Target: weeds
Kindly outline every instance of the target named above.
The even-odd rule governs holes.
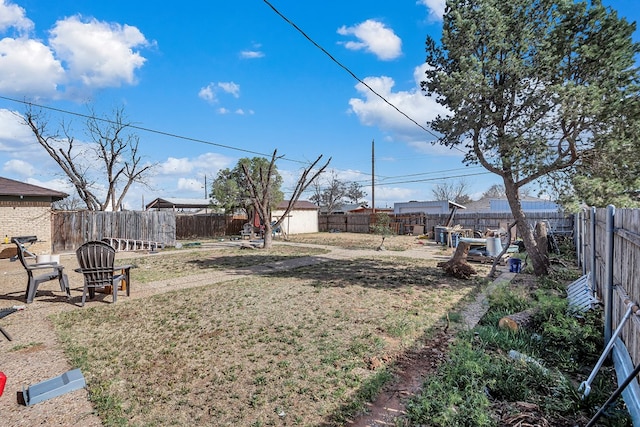
[[[586,313],[580,318],[568,314],[566,300],[562,291],[563,285],[547,278],[536,284],[506,285],[497,289],[489,299],[491,306],[478,327],[467,333],[460,333],[451,348],[448,362],[440,366],[437,373],[425,382],[421,395],[411,400],[407,408],[407,421],[412,425],[439,426],[488,426],[509,425],[516,420],[522,426],[526,416],[533,422],[545,421],[539,425],[567,426],[586,423],[616,386],[611,367],[603,367],[596,378],[595,394],[583,399],[576,386],[588,376],[588,370],[596,361],[603,346],[601,313],[594,311]],[[517,332],[499,329],[497,325],[501,316],[528,309],[535,313],[532,325]],[[623,404],[619,403],[607,415],[606,425],[613,426],[631,425]],[[519,351],[525,361],[512,359],[508,355],[511,350]],[[554,276],[571,277],[566,274]]]

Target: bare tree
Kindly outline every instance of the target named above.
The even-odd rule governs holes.
[[[357,182],[351,182],[348,187],[345,195],[347,199],[354,203],[359,204],[360,202],[367,194],[362,188],[361,184]]]
[[[336,171],[332,170],[330,175],[325,184],[324,188],[321,188],[321,185],[317,179],[314,183],[314,193],[310,199],[320,206],[324,207],[329,214],[333,212],[338,206],[343,204],[348,192],[348,188],[346,183],[338,178]]]
[[[482,198],[504,198],[506,197],[506,193],[504,185],[498,184],[493,184],[489,189],[482,194]]]
[[[143,164],[139,149],[139,138],[136,134],[129,132],[130,123],[126,122],[123,108],[116,109],[112,117],[99,118],[92,112],[85,125],[90,140],[88,144],[76,142],[69,123],[61,122],[59,129],[53,132],[49,130],[47,117],[29,107],[23,117],[24,123],[30,127],[38,142],[61,168],[69,181],[74,186],[79,197],[89,210],[102,211],[110,208],[116,211],[121,209],[125,196],[133,183],[145,184],[145,178],[154,166],[153,164]]]
[[[467,193],[468,189],[468,184],[465,180],[461,179],[454,182],[446,181],[441,184],[436,184],[432,189],[432,193],[436,201],[437,200],[446,200],[453,201],[457,203],[468,203],[471,199]]]
[[[277,174],[274,173],[276,168],[275,163],[278,158],[277,154],[277,150],[274,150],[271,160],[265,170],[262,165],[258,165],[258,171],[253,171],[249,169],[250,165],[246,163],[242,163],[242,169],[248,184],[249,190],[254,207],[265,227],[263,248],[268,249],[272,247],[272,230],[278,228],[290,212],[301,195],[307,188],[326,169],[330,162],[331,158],[321,167],[314,171],[314,169],[321,159],[321,155],[309,166],[303,170],[289,201],[288,205],[283,214],[275,223],[271,223],[272,188],[271,181]]]

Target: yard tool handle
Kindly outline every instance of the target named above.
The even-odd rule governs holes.
[[[638,308],[635,304],[628,302],[628,307],[625,313],[613,335],[609,341],[595,366],[587,380],[580,384],[579,390],[583,390],[583,399],[589,395],[591,388],[590,386],[599,370],[613,347],[617,338],[620,334],[626,322],[631,316],[632,312],[636,312]]]
[[[11,314],[16,312],[20,309],[14,307],[13,308],[9,308],[0,310],[0,319],[5,317]],[[8,341],[12,341],[12,339],[8,332],[3,328],[0,325],[0,333],[1,333],[5,336]]]
[[[598,420],[608,408],[622,393],[626,388],[634,379],[640,372],[640,362],[625,380],[614,392],[589,422],[585,427],[593,427]]]
[[[12,341],[12,337],[9,334],[4,328],[0,326],[0,332],[5,336],[8,341]]]

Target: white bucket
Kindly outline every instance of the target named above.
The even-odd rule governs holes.
[[[43,254],[41,255],[37,255],[36,258],[36,263],[47,263],[51,262],[51,255],[47,254]]]
[[[487,243],[486,246],[488,255],[491,256],[495,256],[499,255],[503,248],[502,247],[500,238],[494,237],[489,237],[486,239]]]
[[[50,262],[56,263],[59,264],[60,262],[60,255],[50,255]]]

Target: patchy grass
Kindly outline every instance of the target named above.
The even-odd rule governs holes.
[[[381,244],[382,238],[380,235],[355,233],[331,233],[326,232],[322,233],[313,233],[292,235],[287,238],[289,242],[330,245],[346,249],[369,249],[374,250]],[[384,242],[385,249],[393,251],[402,251],[418,247],[420,239],[415,236],[399,235],[387,236]]]
[[[149,256],[127,259],[126,263],[136,266],[133,272],[135,282],[140,283],[146,283],[158,280],[164,279],[169,275],[173,277],[182,277],[205,272],[209,270],[217,270],[239,268],[256,265],[273,263],[290,259],[327,253],[326,249],[277,245],[267,251],[241,249],[237,247],[219,247],[212,249],[190,249],[174,250]]]
[[[245,426],[280,425],[341,425],[390,379],[389,364],[422,336],[474,289],[474,281],[463,282],[444,277],[432,261],[398,258],[359,259],[333,262],[163,294],[142,300],[124,300],[118,304],[60,313],[52,318],[73,365],[82,368],[91,397],[105,425],[222,425]],[[192,271],[207,267],[181,252],[180,256]],[[179,266],[155,266],[152,270],[168,272]],[[245,255],[225,252],[210,255],[234,258]],[[262,256],[251,251],[248,256]]]

